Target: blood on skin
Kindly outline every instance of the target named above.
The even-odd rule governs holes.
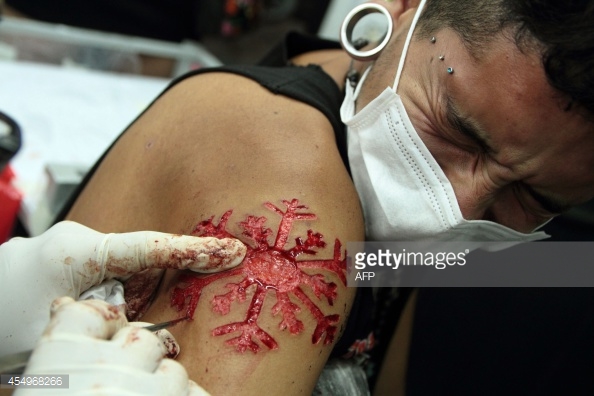
[[[273,244],[268,243],[273,231],[265,226],[267,219],[263,217],[247,216],[245,220],[238,223],[243,230],[242,236],[248,239],[246,255],[241,265],[231,270],[206,277],[200,277],[186,272],[181,278],[181,284],[172,291],[171,304],[180,311],[185,308],[188,319],[193,317],[203,289],[211,283],[219,279],[242,275],[240,282],[226,284],[228,292],[214,296],[211,302],[212,310],[222,315],[228,315],[232,301],[244,302],[248,288],[255,289],[244,320],[220,326],[212,330],[212,336],[240,333],[235,337],[225,342],[240,352],[250,351],[259,352],[260,344],[270,349],[278,349],[278,344],[272,336],[259,327],[257,321],[262,312],[263,303],[269,292],[276,294],[276,303],[272,308],[272,315],[281,315],[280,330],[288,329],[291,334],[298,334],[304,331],[303,322],[296,317],[302,308],[290,300],[289,295],[295,296],[318,323],[312,334],[312,344],[318,344],[323,338],[323,344],[331,344],[336,334],[339,314],[325,315],[312,299],[304,292],[304,288],[309,288],[317,299],[324,299],[332,306],[337,296],[337,284],[326,281],[322,274],[310,275],[302,270],[308,267],[333,272],[346,286],[346,259],[342,258],[340,241],[335,239],[333,259],[297,260],[300,255],[315,256],[318,250],[326,246],[322,234],[308,230],[306,239],[298,237],[292,247],[287,247],[288,237],[295,221],[316,219],[316,214],[303,212],[307,207],[294,200],[283,200],[285,211],[267,201],[264,206],[282,218]],[[225,229],[233,210],[229,210],[221,216],[218,224],[213,223],[214,216],[198,224],[192,234],[199,236],[213,236],[218,238],[235,237]]]

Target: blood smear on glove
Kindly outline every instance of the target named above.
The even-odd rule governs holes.
[[[163,331],[160,330],[155,333],[162,341],[165,346],[167,352],[166,353],[165,357],[169,358],[174,359],[178,356],[180,352],[180,348],[178,344],[175,339],[171,336],[165,335]]]

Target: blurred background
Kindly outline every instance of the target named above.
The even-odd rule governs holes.
[[[49,25],[26,25],[29,31],[46,28],[42,36],[56,36],[51,30],[62,30],[66,27],[74,27],[88,30],[69,29],[69,36],[78,36],[80,42],[89,46],[93,42],[84,38],[93,36],[97,43],[110,39],[115,42],[118,37],[112,34],[120,35],[122,40],[141,42],[145,45],[139,53],[145,64],[135,69],[129,65],[114,67],[110,70],[134,72],[148,75],[169,76],[168,63],[146,58],[160,58],[157,49],[161,49],[162,55],[167,51],[166,44],[172,49],[174,44],[193,43],[206,50],[223,63],[255,63],[288,31],[292,30],[334,38],[338,37],[338,29],[345,14],[355,5],[362,2],[357,0],[171,0],[140,0],[132,1],[100,0],[96,1],[58,0],[50,2],[39,0],[4,0],[3,13],[5,17],[23,20],[42,22]],[[11,22],[4,29],[5,35],[18,29],[21,36],[20,47],[25,47],[23,37],[27,31]],[[88,62],[89,67],[99,68],[98,64],[92,65]],[[154,40],[142,42],[139,38]],[[130,52],[135,46],[128,46]]]

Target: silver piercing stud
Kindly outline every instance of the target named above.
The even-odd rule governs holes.
[[[439,60],[443,61],[445,58],[445,56],[444,55],[440,55],[439,58]]]
[[[453,74],[454,73],[454,69],[452,67],[448,67],[447,69],[447,73],[449,74]]]
[[[431,37],[430,41],[432,42],[430,43],[435,43],[436,42],[436,38],[434,35],[433,37]]]

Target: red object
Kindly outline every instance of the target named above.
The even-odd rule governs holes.
[[[22,194],[13,186],[11,182],[15,175],[10,166],[6,166],[0,174],[0,244],[10,239],[17,216],[22,198]]]
[[[277,349],[278,345],[275,339],[258,325],[258,319],[261,314],[264,301],[269,293],[276,295],[277,302],[272,308],[272,315],[280,317],[278,326],[282,330],[288,329],[291,334],[298,334],[306,330],[298,315],[303,308],[303,314],[312,316],[318,323],[312,334],[312,344],[330,344],[334,339],[339,319],[337,314],[325,315],[318,305],[323,299],[331,307],[337,296],[337,285],[320,274],[309,274],[302,269],[317,269],[333,273],[346,285],[346,259],[341,258],[342,250],[340,241],[335,241],[332,258],[297,260],[298,256],[305,255],[313,256],[326,245],[321,234],[308,230],[306,239],[296,238],[294,247],[288,247],[288,237],[295,221],[317,219],[315,214],[302,211],[308,208],[294,199],[282,202],[286,207],[286,212],[268,202],[263,205],[282,218],[273,244],[269,241],[273,235],[273,230],[265,226],[266,217],[249,216],[238,225],[244,230],[242,236],[247,237],[251,244],[247,244],[247,253],[241,265],[231,270],[205,277],[187,273],[181,276],[182,285],[174,289],[172,296],[172,305],[181,311],[186,308],[185,316],[192,318],[204,287],[221,278],[244,277],[226,284],[228,292],[216,295],[211,302],[211,310],[227,316],[234,301],[241,302],[246,301],[248,289],[253,288],[254,293],[243,321],[230,323],[213,329],[211,335],[218,336],[233,334],[237,336],[225,342],[240,352],[251,351],[255,353],[263,346],[269,349]],[[225,228],[232,213],[231,209],[223,215],[216,225],[211,218],[200,223],[192,234],[197,236],[234,237]],[[308,288],[316,298],[312,300],[303,290]],[[301,303],[301,307],[290,300],[290,294]]]

